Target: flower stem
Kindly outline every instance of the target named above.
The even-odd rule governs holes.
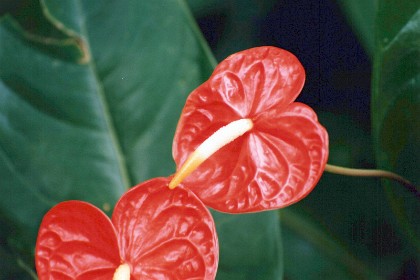
[[[365,177],[374,177],[385,178],[390,179],[399,183],[409,190],[409,191],[413,193],[418,197],[420,197],[420,193],[416,186],[409,181],[403,177],[395,173],[388,171],[377,169],[357,169],[349,168],[327,164],[325,168],[325,171],[335,174],[348,176]]]

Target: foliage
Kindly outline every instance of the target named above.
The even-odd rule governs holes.
[[[373,135],[378,163],[381,168],[393,170],[412,180],[415,185],[419,185],[420,179],[419,175],[420,135],[418,116],[420,112],[420,1],[407,2],[404,6],[400,1],[382,1],[379,6],[377,21],[377,27],[375,51],[373,86],[372,98]],[[407,191],[403,191],[394,184],[386,183],[386,191],[396,218],[415,248],[420,252],[420,225],[417,213],[420,211],[419,196],[415,197]],[[395,15],[394,10],[401,11]]]
[[[43,214],[59,201],[77,199],[93,203],[109,214],[120,195],[131,186],[152,177],[169,175],[175,171],[171,153],[171,143],[179,115],[187,95],[211,74],[215,61],[186,3],[180,0],[134,1],[79,1],[23,0],[16,3],[0,20],[0,221],[0,279],[34,279],[33,253],[37,231]],[[287,279],[335,279],[392,278],[415,275],[419,245],[418,198],[398,185],[385,182],[385,190],[376,179],[347,178],[325,174],[312,194],[300,203],[284,210],[244,215],[229,215],[213,212],[220,241],[220,261],[217,279],[279,279],[284,274]],[[373,55],[372,122],[373,134],[369,132],[369,120],[359,124],[357,103],[350,113],[342,104],[333,112],[320,101],[314,106],[330,135],[330,162],[350,167],[375,167],[374,154],[378,166],[399,173],[419,185],[419,130],[420,55],[419,34],[420,26],[419,1],[379,0],[376,21],[372,3],[367,10],[363,5],[352,5],[346,13],[356,32]],[[222,36],[221,44],[212,44],[218,57],[245,48],[261,44],[263,35],[252,24],[257,17],[269,17],[270,9],[311,10],[298,1],[303,8],[291,9],[292,1],[260,1],[248,1],[242,6],[236,1],[191,1],[199,21],[216,13],[220,19],[226,18],[228,33]],[[299,41],[303,36],[294,29],[297,40],[279,46],[290,50],[300,57],[299,48],[303,53],[303,59],[329,61],[318,52],[326,53],[335,46],[327,45],[327,52],[316,45],[319,56],[306,56],[303,50],[314,46]],[[311,74],[319,70],[308,67],[307,81],[315,81],[322,88],[324,80]],[[296,28],[296,19],[281,29]],[[376,38],[372,37],[372,21],[375,25]],[[339,1],[345,9],[350,1]],[[247,27],[242,35],[238,26]]]

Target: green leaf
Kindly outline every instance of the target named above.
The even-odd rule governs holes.
[[[379,1],[379,9],[376,24],[376,39],[375,50],[372,107],[372,112],[374,135],[374,142],[378,164],[381,168],[391,170],[401,175],[418,186],[420,181],[420,175],[418,171],[420,154],[420,124],[418,120],[420,112],[420,1]],[[417,197],[397,184],[386,183],[386,190],[394,213],[408,237],[418,250],[420,250],[420,225],[418,218],[420,207]]]
[[[26,271],[25,271],[21,269],[23,268],[19,265],[23,263],[20,259],[16,259],[14,255],[8,252],[2,247],[0,247],[0,257],[2,261],[0,263],[0,279],[30,279],[29,276]]]
[[[110,214],[116,201],[129,187],[152,177],[171,175],[175,169],[171,154],[172,137],[187,94],[209,76],[215,62],[183,1],[76,1],[68,0],[59,2],[46,0],[38,7],[42,12],[40,22],[49,22],[41,32],[22,28],[13,18],[6,16],[0,20],[0,174],[2,195],[0,199],[1,249],[10,261],[10,275],[33,268],[34,245],[38,228],[43,215],[50,207],[63,200],[77,199],[91,202]],[[214,214],[222,247],[218,279],[228,279],[237,272],[242,273],[240,279],[255,279],[255,267],[270,279],[280,279],[281,269],[278,265],[281,260],[279,225],[273,212],[251,216],[229,216]],[[243,233],[237,240],[231,234],[235,231]],[[247,268],[237,267],[246,261]]]
[[[280,228],[276,211],[262,212],[263,213],[234,215],[215,212],[213,213],[217,223],[217,230],[219,235],[220,255],[219,271],[216,279],[241,279],[245,280],[262,279],[282,279],[283,271],[283,260]]]
[[[375,178],[362,178],[341,176],[336,174],[324,173],[320,181],[315,188],[307,197],[297,204],[285,209],[280,210],[281,221],[284,244],[285,261],[284,265],[285,277],[290,279],[388,279],[398,275],[404,264],[409,261],[415,254],[408,243],[404,241],[403,235],[398,232],[398,225],[395,221],[387,203],[385,192],[380,186],[380,180]],[[373,168],[373,153],[369,144],[370,140],[370,133],[361,125],[350,117],[343,114],[338,115],[330,113],[319,112],[319,120],[326,128],[329,133],[330,145],[329,164],[357,168]]]
[[[224,0],[187,0],[185,1],[189,4],[188,5],[195,16],[200,15],[198,16],[204,15],[204,16],[208,14],[210,12],[218,11],[219,12],[224,10],[228,7],[230,3]]]
[[[288,279],[306,279],[311,280],[326,279],[380,279],[377,274],[373,271],[364,263],[355,257],[335,238],[330,234],[317,222],[309,218],[311,216],[295,206],[294,208],[281,209],[280,214],[284,240],[284,254],[288,256],[285,259],[285,272]]]

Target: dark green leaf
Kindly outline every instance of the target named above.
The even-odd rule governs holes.
[[[204,16],[208,15],[208,13],[216,11],[218,12],[222,12],[231,4],[227,1],[223,0],[187,0],[187,2],[191,10],[194,14],[196,16]]]
[[[281,210],[280,214],[283,231],[285,262],[285,272],[288,279],[328,280],[339,279],[380,279],[375,272],[371,270],[368,266],[355,257],[317,222],[310,219],[310,215],[295,207],[294,209],[289,208]]]
[[[349,177],[325,173],[312,193],[299,203],[289,208],[280,211],[282,220],[285,261],[285,274],[288,279],[365,279],[389,278],[398,273],[403,263],[411,256],[410,247],[403,241],[401,236],[396,230],[397,226],[387,205],[384,190],[380,187],[378,179]],[[369,132],[364,129],[348,116],[319,112],[320,122],[329,130],[330,144],[330,150],[329,163],[341,166],[360,168],[373,168],[373,153],[369,144],[370,138]]]
[[[2,18],[0,24],[0,120],[0,185],[2,192],[0,206],[2,250],[14,258],[9,264],[24,264],[10,267],[10,272],[23,271],[22,267],[32,267],[35,238],[42,216],[51,207],[62,200],[77,199],[91,202],[110,214],[114,204],[121,194],[131,186],[151,177],[167,176],[174,172],[171,150],[172,138],[181,109],[188,93],[210,75],[214,61],[183,1],[59,1],[41,1],[43,14],[49,23],[48,32],[36,32],[22,28],[10,17]],[[221,241],[222,253],[218,279],[227,279],[237,271],[244,272],[238,266],[246,257],[235,253],[241,251],[254,257],[248,259],[247,265],[258,268],[269,279],[279,279],[281,254],[279,243],[278,225],[275,213],[265,213],[259,216],[232,216],[226,221],[225,216],[215,215]],[[255,272],[249,269],[242,275],[244,279],[252,279]],[[230,236],[234,230],[244,233],[239,240]],[[243,244],[253,244],[244,251]],[[268,262],[266,252],[270,252]]]
[[[4,247],[0,247],[0,257],[2,261],[0,263],[0,279],[33,279],[23,268],[21,265],[23,265],[23,261],[19,259],[18,259],[12,254],[6,251]],[[29,270],[31,270],[30,267]]]
[[[283,264],[282,247],[280,237],[280,229],[277,214],[275,211],[261,213],[234,215],[218,213],[214,212],[214,216],[217,222],[217,230],[219,234],[220,252],[220,256],[219,271],[216,279],[234,279],[242,280],[265,279],[282,279],[283,271]]]
[[[378,165],[384,169],[391,170],[405,177],[416,185],[420,184],[420,173],[418,172],[420,164],[420,124],[418,120],[420,112],[420,1],[379,1],[379,12],[376,24],[377,32],[375,51],[372,106],[375,147]],[[386,188],[391,205],[395,215],[411,241],[420,251],[420,225],[418,215],[420,211],[419,197],[397,184],[386,183]]]

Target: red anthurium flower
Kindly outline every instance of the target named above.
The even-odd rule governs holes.
[[[304,84],[305,74],[303,67],[294,55],[284,50],[273,47],[259,47],[233,54],[218,65],[209,79],[190,94],[182,113],[175,135],[173,146],[173,156],[179,168],[169,187],[174,188],[182,181],[190,189],[207,205],[217,210],[231,213],[252,212],[280,208],[296,202],[306,196],[314,187],[323,172],[328,156],[328,136],[326,131],[319,123],[313,110],[305,105],[294,101],[299,94]]]
[[[190,191],[182,187],[174,190],[168,189],[169,180],[164,177],[150,180],[131,189],[123,195],[115,207],[111,220],[101,211],[91,204],[79,201],[69,201],[58,204],[46,214],[41,224],[36,245],[36,268],[40,279],[102,279],[106,280],[151,279],[215,279],[218,261],[218,241],[212,216],[199,199]]]

